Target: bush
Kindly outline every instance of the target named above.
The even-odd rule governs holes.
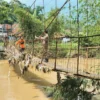
[[[53,97],[53,100],[91,100],[91,98],[93,94],[92,90],[91,92],[89,92],[87,91],[86,88],[91,86],[96,87],[95,90],[96,88],[97,90],[98,86],[100,90],[100,86],[99,86],[100,82],[98,81],[91,80],[87,79],[80,78],[70,77],[65,78],[67,79],[62,80],[61,84],[58,85],[50,88],[50,87],[45,89],[48,94],[48,95]]]

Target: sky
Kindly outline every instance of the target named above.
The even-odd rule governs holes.
[[[51,8],[55,8],[55,0],[44,0],[45,12],[51,11],[50,10]],[[18,0],[21,2],[27,5],[27,6],[31,6],[32,4],[35,0]],[[57,0],[57,7],[61,7],[64,3],[66,0]],[[43,6],[43,0],[36,0],[35,6],[39,6],[37,5],[42,6]],[[76,1],[78,0],[69,0],[71,1],[71,5],[76,5]],[[68,9],[69,3],[65,5],[66,9],[63,9],[67,11],[63,11],[67,13]],[[4,1],[10,2],[12,0],[6,0]]]

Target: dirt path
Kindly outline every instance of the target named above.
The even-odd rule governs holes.
[[[47,98],[44,94],[41,88],[41,87],[51,85],[56,83],[57,82],[56,79],[56,73],[52,72],[51,74],[44,74],[41,72],[35,72],[34,69],[30,68],[29,70],[30,71],[24,74],[26,75],[21,78],[21,77],[18,78],[18,73],[20,72],[16,73],[12,66],[9,70],[9,66],[7,61],[5,61],[1,60],[0,63],[0,100],[50,100],[50,98]],[[32,73],[34,70],[34,74]],[[36,74],[38,75],[35,75]]]

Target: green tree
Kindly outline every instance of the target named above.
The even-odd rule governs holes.
[[[0,2],[0,23],[4,23],[13,24],[16,20],[16,18],[13,12],[14,11],[12,5],[9,3],[3,0],[1,1]]]
[[[65,21],[65,17],[63,15],[60,15],[56,17],[53,22],[51,23],[52,20],[55,16],[57,11],[58,11],[58,9],[51,9],[51,11],[48,13],[47,19],[45,20],[45,24],[46,26],[45,27],[48,27],[48,30],[49,30],[49,35],[51,39],[53,37],[54,33],[58,33],[59,34],[59,33],[62,33],[65,27],[65,24],[64,21]],[[49,24],[49,27],[48,27]],[[51,24],[50,23],[51,23]]]
[[[42,22],[43,19],[43,15],[44,17],[43,12],[43,7],[39,6],[37,6],[34,10],[33,16],[37,18],[38,20],[39,18]]]
[[[20,8],[15,11],[15,12],[18,19],[18,21],[20,25],[21,29],[24,33],[25,36],[31,38],[32,36],[34,40],[35,35],[37,35],[41,34],[42,30],[42,26],[43,28],[42,23],[39,19],[38,19],[34,17],[32,17],[34,16],[25,10]]]

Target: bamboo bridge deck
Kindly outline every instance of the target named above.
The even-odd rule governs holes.
[[[52,69],[53,71],[57,71],[62,72],[69,73],[76,76],[83,77],[91,79],[100,80],[100,59],[95,59],[95,62],[94,59],[92,59],[88,58],[90,59],[80,58],[79,65],[78,71],[77,69],[77,58],[71,58],[69,59],[65,58],[63,59],[57,59],[56,64],[56,68],[55,65],[55,60],[54,59],[50,59],[48,63],[44,62],[42,63]],[[39,60],[41,60],[40,58]]]

